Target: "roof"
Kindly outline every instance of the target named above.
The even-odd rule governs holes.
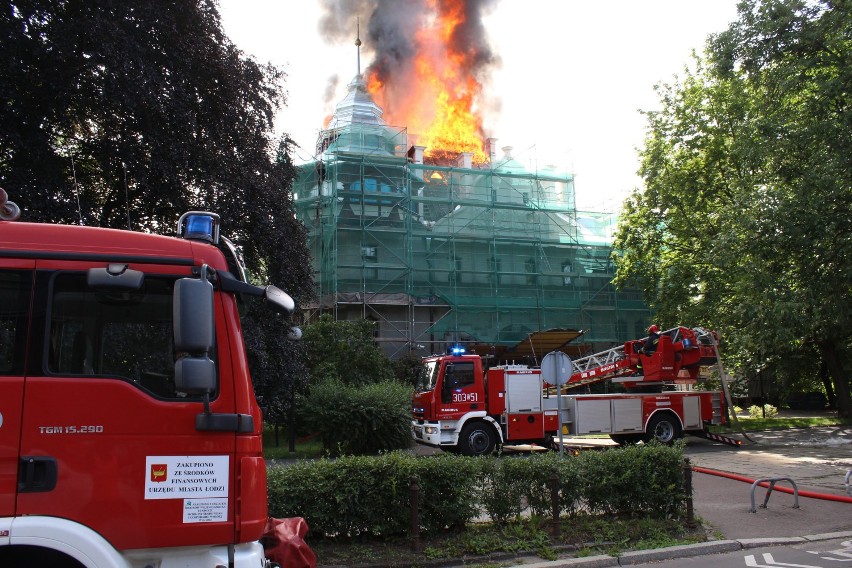
[[[519,357],[526,357],[531,356],[539,359],[552,351],[558,351],[563,349],[571,342],[585,333],[583,330],[563,329],[553,329],[549,330],[531,332],[529,336],[512,347],[507,351]]]
[[[82,260],[112,262],[141,262],[154,264],[189,265],[206,263],[218,269],[226,269],[223,256],[215,247],[201,242],[140,232],[88,226],[22,222],[0,222],[0,257],[69,260]]]
[[[386,125],[382,118],[383,110],[373,100],[368,91],[363,76],[359,74],[349,83],[347,95],[337,104],[329,125],[332,129],[345,127],[357,123],[361,124]]]
[[[568,346],[572,341],[585,334],[585,330],[564,329],[560,328],[548,330],[531,332],[523,339],[513,346],[508,346],[477,344],[470,349],[480,355],[493,355],[499,360],[512,360],[519,361],[525,359],[534,359],[538,362],[548,353],[555,351],[562,351],[576,357],[584,350],[581,346]]]

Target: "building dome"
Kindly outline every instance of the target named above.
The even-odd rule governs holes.
[[[368,92],[363,76],[359,74],[348,84],[348,94],[336,106],[329,124],[329,129],[337,129],[356,124],[384,126],[386,122],[382,119],[383,111],[372,99]]]

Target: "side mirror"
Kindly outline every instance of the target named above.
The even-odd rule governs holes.
[[[289,314],[293,312],[295,308],[295,302],[288,294],[275,286],[269,285],[264,290],[264,299],[271,304],[271,306],[276,312]]]
[[[212,284],[205,279],[183,278],[176,281],[174,287],[173,310],[174,343],[175,351],[194,355],[209,352],[214,346],[214,305],[213,300],[214,294]]]
[[[205,355],[201,357],[185,357],[178,359],[175,363],[175,386],[176,390],[192,394],[202,394],[214,392],[216,385],[216,371],[214,362]]]

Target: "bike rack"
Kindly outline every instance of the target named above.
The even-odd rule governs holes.
[[[798,489],[796,484],[792,478],[788,477],[775,477],[773,478],[768,478],[758,479],[753,482],[751,489],[751,513],[756,513],[755,500],[755,490],[760,483],[769,482],[769,484],[765,498],[761,508],[767,508],[767,505],[770,495],[777,481],[789,481],[793,488],[795,498],[793,508],[799,508],[798,493]],[[847,473],[847,481],[851,475]]]
[[[848,496],[852,496],[852,487],[850,484],[850,478],[852,478],[852,469],[848,470],[845,476],[845,480],[846,492]]]

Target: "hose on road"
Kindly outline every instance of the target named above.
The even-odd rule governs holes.
[[[753,484],[756,480],[737,474],[696,466],[690,467],[694,472],[712,475]],[[814,492],[805,490],[798,490],[798,496],[839,502],[848,503],[852,503],[852,497],[848,496]],[[786,487],[776,485],[772,490],[783,492],[789,494],[794,494],[793,489]],[[770,482],[762,482],[757,485],[768,488]]]

